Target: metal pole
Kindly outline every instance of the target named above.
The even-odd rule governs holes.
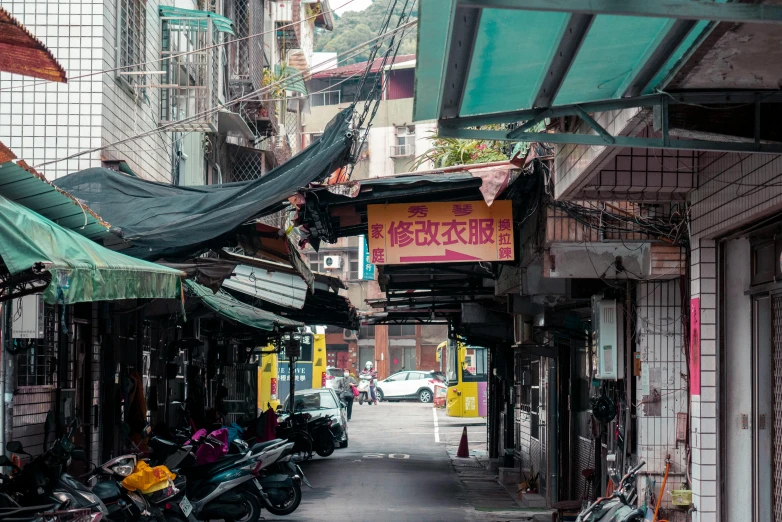
[[[289,374],[290,390],[289,395],[290,413],[293,415],[295,411],[294,401],[295,385],[295,359],[293,355],[289,355]]]
[[[549,416],[548,430],[549,438],[549,452],[548,456],[549,482],[547,489],[550,503],[558,502],[558,495],[559,463],[558,458],[559,454],[558,443],[558,424],[559,408],[557,392],[559,383],[557,361],[555,357],[548,358],[549,366],[549,402],[548,406]]]
[[[5,340],[8,334],[5,323],[5,307],[0,303],[0,393],[4,393],[6,375],[5,366],[7,354],[5,347]],[[5,437],[5,414],[4,409],[0,413],[0,455],[4,455],[6,442]]]
[[[8,301],[0,312],[0,330],[2,333],[2,340],[0,343],[0,349],[2,352],[0,359],[0,391],[3,401],[2,412],[0,412],[0,418],[2,421],[2,430],[0,430],[0,454],[5,454],[5,445],[12,439],[13,425],[13,397],[15,378],[15,357],[10,353],[9,349],[12,339],[11,324],[11,313],[13,301]]]

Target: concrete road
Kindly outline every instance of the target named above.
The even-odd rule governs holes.
[[[467,493],[453,468],[447,449],[458,442],[464,424],[471,424],[469,437],[475,450],[485,449],[485,428],[480,419],[447,419],[441,410],[438,416],[430,405],[404,401],[400,403],[382,403],[377,406],[360,406],[355,403],[349,427],[349,448],[336,450],[330,458],[317,458],[301,466],[315,489],[303,488],[303,502],[296,512],[286,517],[276,517],[264,512],[265,520],[286,520],[293,522],[334,520],[380,522],[423,521],[440,522],[471,522],[485,519],[467,501]]]

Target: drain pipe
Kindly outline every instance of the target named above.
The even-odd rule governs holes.
[[[5,306],[0,303],[0,394],[4,393],[6,376],[5,367],[7,353],[5,349],[5,341],[7,334],[5,322]],[[4,448],[6,443],[5,436],[5,405],[0,412],[0,456],[5,454]]]

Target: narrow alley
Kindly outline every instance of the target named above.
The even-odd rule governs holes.
[[[329,458],[316,458],[300,465],[314,489],[305,489],[301,506],[293,515],[278,517],[264,513],[266,520],[287,520],[293,522],[365,518],[377,522],[416,521],[446,522],[551,521],[550,511],[521,508],[497,481],[496,473],[489,472],[484,465],[486,454],[486,427],[483,419],[468,420],[446,417],[443,411],[415,402],[383,403],[376,406],[355,406],[349,426],[351,439],[349,447],[337,451]],[[457,459],[456,452],[464,426],[467,426],[471,457],[467,459]]]

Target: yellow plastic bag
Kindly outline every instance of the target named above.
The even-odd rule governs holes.
[[[129,491],[146,490],[159,483],[175,479],[176,475],[170,472],[166,466],[157,466],[153,468],[143,461],[139,461],[136,465],[134,472],[122,481],[122,486]]]

